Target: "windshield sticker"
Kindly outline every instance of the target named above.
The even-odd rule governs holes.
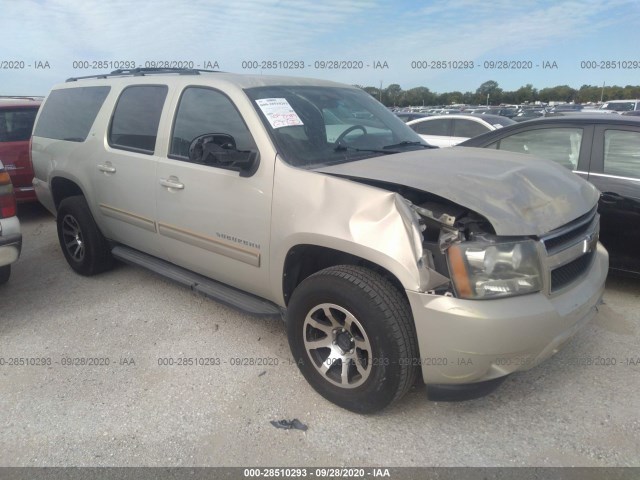
[[[290,126],[295,126],[304,125],[299,117],[285,98],[268,98],[266,99],[258,99],[256,102],[268,120],[271,126],[275,129]]]

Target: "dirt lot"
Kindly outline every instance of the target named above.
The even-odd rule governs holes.
[[[88,279],[72,273],[59,250],[53,218],[37,205],[20,208],[25,247],[8,284],[0,288],[0,465],[7,466],[355,466],[640,466],[640,280],[612,278],[608,281],[604,305],[596,319],[555,356],[537,368],[511,376],[498,390],[486,398],[460,403],[429,403],[422,388],[413,390],[402,402],[376,416],[359,416],[336,407],[314,393],[291,362],[283,322],[244,315],[139,268],[122,265],[105,274]],[[275,429],[268,421],[297,418],[309,426],[308,432]],[[220,364],[177,366],[174,359],[186,357],[220,359]],[[44,365],[9,365],[14,358],[25,358]],[[256,359],[261,365],[236,365],[246,358]]]

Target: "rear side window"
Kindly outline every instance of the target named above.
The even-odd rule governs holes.
[[[640,132],[617,130],[606,130],[604,136],[604,173],[612,175],[634,178],[640,178]]]
[[[109,134],[109,143],[111,147],[150,154],[154,153],[160,118],[168,89],[165,85],[142,85],[140,86],[130,86],[123,90],[117,103],[114,111]]]
[[[481,134],[489,131],[489,128],[479,123],[472,120],[468,120],[456,119],[454,123],[453,137],[462,137],[469,138],[477,136]]]
[[[86,139],[98,113],[111,88],[107,86],[98,87],[83,87],[55,90],[50,93],[42,108],[41,114],[35,127],[34,136],[77,142],[82,142]]]
[[[37,108],[19,108],[17,109],[4,109],[0,110],[0,143],[5,142],[13,142],[30,140],[32,129],[37,112]]]
[[[427,135],[450,136],[450,124],[452,120],[448,119],[425,121],[411,125],[411,128],[419,134]]]

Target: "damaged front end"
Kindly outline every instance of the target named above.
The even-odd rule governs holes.
[[[438,277],[430,276],[431,282],[428,293],[448,295],[469,299],[485,299],[518,295],[536,292],[542,289],[543,279],[538,242],[532,238],[522,237],[500,237],[496,235],[488,221],[471,210],[452,204],[445,204],[429,201],[417,205],[405,199],[406,203],[417,219],[423,238],[423,256],[419,260],[419,266],[421,271],[426,267],[438,273]],[[439,278],[442,282],[433,286],[434,278]]]

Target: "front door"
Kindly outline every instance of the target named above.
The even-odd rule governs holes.
[[[233,160],[258,160],[258,150],[254,139],[233,102],[222,92],[210,88],[191,86],[184,89],[180,98],[169,143],[168,157],[159,160],[156,181],[158,229],[163,247],[171,262],[214,279],[264,297],[271,295],[268,285],[268,258],[273,177],[273,161],[263,161],[257,169],[243,168],[241,172]]]

